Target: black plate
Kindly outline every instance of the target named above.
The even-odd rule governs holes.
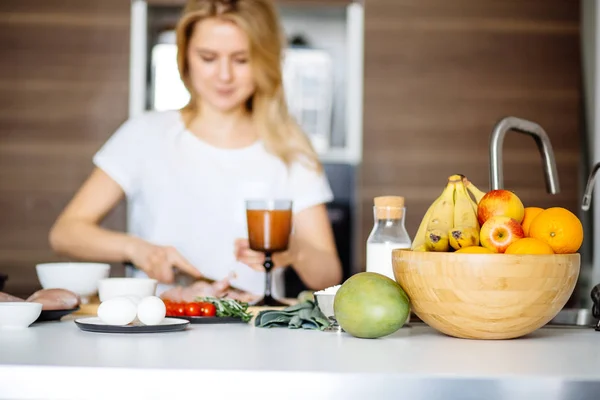
[[[38,318],[35,322],[56,321],[60,320],[64,316],[72,313],[80,309],[77,306],[76,308],[63,310],[43,310]]]
[[[184,319],[188,321],[193,324],[212,324],[233,323],[246,323],[239,317],[209,317],[193,316],[195,317],[189,316],[178,316],[173,318]]]
[[[98,317],[89,317],[87,318],[76,319],[74,322],[81,330],[90,332],[103,333],[160,333],[182,331],[186,329],[189,325],[189,321],[184,320],[177,318],[165,318],[160,325],[152,325],[150,326],[141,324],[121,326],[111,325],[104,324]]]

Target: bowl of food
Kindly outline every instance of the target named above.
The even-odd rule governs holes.
[[[425,252],[397,249],[393,251],[392,260],[395,279],[409,296],[413,312],[424,322],[433,328],[450,336],[473,339],[509,339],[524,336],[544,326],[558,314],[567,302],[574,290],[580,271],[580,254],[481,254],[438,252]]]
[[[66,289],[80,296],[82,304],[86,304],[91,296],[97,294],[100,280],[108,277],[110,272],[110,265],[105,263],[67,262],[57,262],[53,263],[42,263],[36,265],[36,270],[39,281],[43,289]]]
[[[329,327],[325,328],[325,331],[340,331],[341,329],[335,318],[334,313],[334,299],[338,289],[342,286],[341,285],[337,285],[313,293],[314,297],[315,303],[323,315],[328,319],[331,324]]]
[[[25,329],[38,319],[42,311],[42,304],[34,302],[26,302],[0,302],[0,329],[12,330]]]
[[[110,278],[102,279],[99,283],[99,289],[98,291],[100,303],[110,299],[118,297],[126,297],[128,296],[137,298],[140,300],[149,296],[154,296],[156,291],[158,282],[156,279],[146,278],[139,278],[120,277],[116,278]]]

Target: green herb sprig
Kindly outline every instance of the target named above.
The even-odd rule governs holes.
[[[241,318],[245,322],[252,320],[253,314],[248,311],[248,303],[239,301],[234,299],[219,298],[213,297],[198,297],[197,301],[203,302],[207,302],[211,303],[216,306],[216,317],[237,317]]]

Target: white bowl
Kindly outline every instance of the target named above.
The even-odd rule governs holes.
[[[334,317],[334,310],[333,306],[335,294],[315,293],[315,302],[318,307],[325,317],[329,318]]]
[[[337,332],[342,331],[335,317],[334,312],[334,308],[333,306],[335,297],[335,293],[314,292],[315,303],[322,313],[329,321],[332,324],[324,331],[332,331]]]
[[[36,265],[36,270],[39,281],[44,289],[66,289],[79,295],[81,299],[82,303],[86,303],[90,296],[95,295],[98,291],[98,285],[100,280],[108,277],[110,272],[110,265],[102,263],[55,262],[57,263],[45,263]]]
[[[33,302],[0,302],[0,329],[24,329],[37,320],[41,313],[42,309],[42,304]]]
[[[158,282],[157,280],[148,278],[107,278],[100,281],[98,290],[100,303],[112,298],[124,296],[135,296],[142,298],[155,295]]]

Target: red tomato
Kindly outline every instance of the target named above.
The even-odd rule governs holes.
[[[216,314],[216,308],[213,303],[204,302],[199,304],[201,305],[200,309],[200,315],[203,316],[210,317],[214,317]]]
[[[168,302],[170,303],[166,304],[166,315],[169,316],[175,316],[175,310],[176,304],[172,302]]]
[[[185,316],[185,303],[181,302],[175,302],[177,303],[172,303],[172,310],[173,316]]]
[[[196,302],[190,302],[185,305],[185,315],[188,316],[200,316],[201,314],[201,307],[200,303]]]

